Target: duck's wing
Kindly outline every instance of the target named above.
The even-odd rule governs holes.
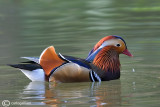
[[[50,71],[49,80],[51,82],[80,82],[97,81],[101,81],[98,77],[98,76],[94,71],[93,72],[91,67],[89,63],[89,62],[84,59],[74,57],[70,56],[64,56],[60,54],[58,55],[60,59],[64,61],[64,62],[59,65],[60,66],[53,67],[53,61],[52,63],[50,62],[47,64],[46,65],[44,61],[44,65],[50,66],[51,63],[52,70]],[[44,58],[43,58],[44,60],[46,59]],[[51,57],[50,59],[52,59]]]
[[[89,68],[84,62],[77,58],[66,56],[66,57],[60,54],[56,54],[55,50],[53,46],[49,46],[51,47],[46,48],[42,53],[39,59],[39,63],[42,67],[50,82],[52,81],[57,82],[75,82],[90,81],[90,79],[89,75],[91,70]]]
[[[88,62],[88,61],[84,59],[71,56],[63,55],[59,54],[59,56],[64,58],[69,61],[77,64],[81,66],[86,68],[91,69],[90,62]]]

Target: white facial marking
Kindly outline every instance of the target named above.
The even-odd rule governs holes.
[[[119,42],[118,39],[110,39],[112,40],[108,40],[102,43],[102,45],[98,48],[103,48],[107,46],[111,46],[112,45],[118,47],[116,45],[121,43],[117,43]]]

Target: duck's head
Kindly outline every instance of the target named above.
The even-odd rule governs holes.
[[[128,56],[133,57],[133,55],[128,51],[126,43],[123,38],[119,36],[111,35],[112,36],[107,36],[101,39],[94,47],[90,52],[87,58],[88,61],[93,61],[96,55],[103,49],[108,47],[112,47],[112,49],[113,49],[119,54],[124,54]]]
[[[100,69],[106,72],[103,75],[102,80],[111,80],[120,78],[120,65],[119,54],[123,54],[127,55],[131,57],[133,57],[133,55],[128,51],[126,43],[123,38],[122,38],[118,36],[112,35],[113,36],[108,36],[103,38],[97,43],[89,54],[89,55],[86,60],[91,62]]]

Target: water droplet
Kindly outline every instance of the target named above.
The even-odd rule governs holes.
[[[132,72],[135,72],[135,69],[133,67]]]

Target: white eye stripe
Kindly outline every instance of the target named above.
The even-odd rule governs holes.
[[[102,43],[102,45],[98,48],[102,48],[106,46],[113,45],[114,41],[115,40],[109,40]]]
[[[106,41],[102,43],[102,45],[98,48],[102,48],[106,46],[112,45],[117,47],[121,47],[121,45],[118,41],[117,43],[117,40],[112,39],[107,41]]]

